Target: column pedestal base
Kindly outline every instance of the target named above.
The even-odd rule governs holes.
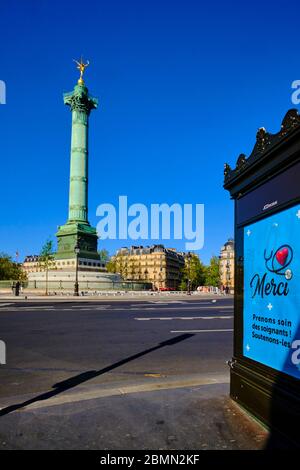
[[[58,245],[56,256],[56,259],[63,259],[74,258],[75,254],[75,246],[78,244],[80,250],[78,254],[78,258],[83,258],[100,261],[100,257],[97,251],[97,246],[98,238],[96,229],[92,227],[87,223],[69,222],[64,225],[59,227],[58,232],[56,233]]]

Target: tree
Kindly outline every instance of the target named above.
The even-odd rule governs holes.
[[[112,256],[108,262],[107,261],[106,268],[109,273],[116,273],[117,271],[117,261],[115,255],[113,258]]]
[[[113,273],[119,273],[122,278],[124,274],[127,273],[127,264],[128,263],[124,262],[124,258],[123,255],[119,253],[119,254],[116,255],[110,258],[110,259],[106,265],[107,271]]]
[[[26,280],[26,274],[22,269],[21,265],[19,263],[13,262],[12,257],[5,253],[0,253],[0,280],[18,280],[22,281]]]
[[[210,286],[219,287],[220,283],[220,266],[219,259],[216,255],[211,257],[209,266],[207,266],[206,271],[206,276],[205,285]]]
[[[38,264],[41,269],[46,272],[46,286],[45,295],[48,295],[48,270],[55,267],[54,250],[54,245],[52,240],[47,240],[45,244],[43,246],[41,252],[39,256]]]
[[[194,290],[200,285],[204,285],[205,281],[205,267],[197,254],[192,254],[189,256],[187,255],[185,259],[185,265],[182,271],[182,277],[180,285],[180,290],[188,290],[188,284],[190,284],[190,290]]]
[[[109,258],[109,253],[106,249],[102,249],[98,251],[98,253],[100,256],[100,260],[105,263],[109,261],[110,257]]]

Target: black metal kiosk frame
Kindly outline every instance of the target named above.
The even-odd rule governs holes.
[[[229,191],[235,203],[235,274],[234,321],[234,351],[231,363],[231,379],[230,392],[232,399],[242,406],[257,418],[268,426],[270,430],[269,448],[282,444],[289,446],[300,446],[300,380],[247,357],[243,354],[244,322],[244,227],[298,204],[300,200],[300,117],[296,109],[291,109],[284,118],[280,130],[277,134],[270,134],[264,128],[260,128],[257,133],[255,146],[248,159],[244,154],[239,156],[235,169],[231,169],[229,165],[225,164],[224,175],[224,188]]]

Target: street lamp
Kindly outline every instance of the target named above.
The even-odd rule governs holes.
[[[76,256],[76,272],[75,279],[74,292],[74,296],[79,296],[79,291],[78,274],[78,255],[80,251],[80,249],[77,243],[74,249]]]

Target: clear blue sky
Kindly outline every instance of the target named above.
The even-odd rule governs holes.
[[[233,204],[222,187],[224,161],[234,165],[239,154],[251,152],[258,127],[264,126],[271,132],[277,132],[285,112],[291,107],[291,82],[300,78],[299,26],[300,5],[295,1],[242,2],[154,0],[148,1],[74,1],[12,0],[0,3],[1,77],[7,84],[7,105],[0,105],[1,195],[0,249],[13,255],[18,249],[21,259],[27,254],[37,253],[47,238],[54,235],[57,225],[65,223],[67,215],[70,135],[71,114],[62,101],[62,92],[71,91],[78,77],[72,59],[82,55],[92,63],[86,73],[86,82],[91,93],[99,98],[100,107],[91,114],[90,137],[90,164],[89,217],[92,224],[97,225],[96,208],[102,202],[115,203],[119,195],[128,195],[129,203],[205,203],[205,247],[199,254],[206,263],[213,253],[217,254],[224,241],[233,234]],[[112,251],[125,243],[105,241],[98,246]],[[183,243],[172,241],[166,244],[182,249]]]

